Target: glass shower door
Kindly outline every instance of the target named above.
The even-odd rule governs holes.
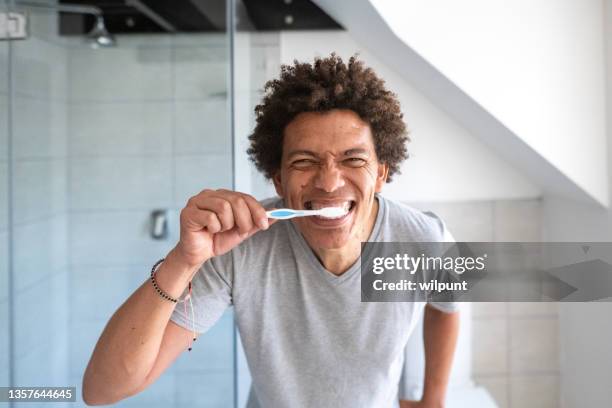
[[[8,41],[0,39],[0,386],[8,386],[10,381],[9,371],[10,361],[10,351],[9,290],[9,267],[10,263],[9,252],[9,200],[8,191],[9,175],[8,171],[9,163],[8,135],[9,130],[9,54]],[[0,0],[0,13],[6,14],[8,10],[6,0]]]
[[[47,10],[25,7],[13,0],[11,8],[27,15],[31,35],[25,40],[0,42],[0,58],[5,58],[10,47],[10,98],[0,79],[0,97],[11,105],[11,126],[1,117],[2,174],[0,198],[12,200],[12,268],[0,264],[0,279],[11,278],[14,307],[11,312],[13,353],[0,353],[11,356],[14,385],[77,386],[77,403],[69,406],[84,406],[80,396],[82,375],[96,341],[112,313],[148,276],[151,266],[170,251],[179,238],[179,214],[189,197],[206,188],[232,188],[232,145],[229,122],[229,73],[228,36],[224,28],[196,33],[167,32],[118,34],[115,47],[93,47],[85,35],[62,36],[54,1]],[[127,407],[230,407],[234,405],[234,342],[233,317],[230,310],[222,319],[145,392],[116,404]],[[5,211],[0,213],[0,251],[7,238],[2,220],[9,218]],[[13,144],[10,161],[7,152],[5,138]],[[0,313],[5,313],[3,296],[0,292]],[[8,115],[4,105],[0,101],[0,115]],[[10,175],[10,190],[2,182]],[[153,231],[156,220],[163,228]],[[6,383],[0,371],[0,387]],[[0,263],[6,259],[0,252]]]

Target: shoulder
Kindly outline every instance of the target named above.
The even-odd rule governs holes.
[[[259,201],[259,202],[263,207],[267,209],[272,208],[276,208],[281,205],[282,205],[283,201],[284,200],[280,197],[276,196],[275,197],[271,197],[260,200]]]
[[[404,203],[380,196],[379,197],[383,199],[386,207],[387,219],[388,235],[391,235],[391,239],[399,241],[406,240],[428,242],[437,242],[454,241],[442,218],[433,212],[429,211],[422,211]]]

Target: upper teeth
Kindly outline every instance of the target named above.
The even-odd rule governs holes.
[[[348,210],[345,209],[340,207],[328,207],[323,213],[319,214],[321,217],[330,219],[334,219],[341,218],[347,214]]]
[[[312,201],[311,200],[310,205],[311,209],[316,210],[323,208],[332,207],[337,207],[341,208],[347,212],[350,208],[351,204],[351,201],[340,202],[336,202],[332,204]]]
[[[324,215],[320,214],[319,216],[325,218],[333,219],[342,217],[346,215],[350,211],[351,205],[351,201],[337,202],[333,203],[329,203],[309,201],[310,202],[306,202],[305,206],[307,209],[318,210],[324,208],[337,208],[341,210],[338,211],[338,215],[330,216],[328,214]]]

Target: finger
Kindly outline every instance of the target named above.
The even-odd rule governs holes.
[[[242,197],[242,194],[226,190],[217,190],[211,195],[209,195],[209,200],[211,199],[222,200],[230,204],[231,218],[231,228],[225,229],[226,225],[224,223],[224,231],[226,231],[236,227],[239,235],[247,234],[253,227],[253,222],[250,211],[248,206]],[[225,211],[226,203],[222,203],[223,211]],[[227,215],[222,216],[226,217]]]
[[[269,222],[267,217],[265,208],[252,196],[247,194],[243,194],[243,198],[249,207],[252,217],[254,223],[262,229],[265,230],[269,227]]]
[[[195,207],[189,206],[184,209],[181,213],[182,224],[188,231],[198,231],[205,229],[212,233],[218,232],[221,228],[221,224],[218,218],[214,212],[206,210],[201,210]]]
[[[268,228],[280,220],[276,219],[269,219],[268,222]],[[257,232],[261,231],[262,229],[258,227],[254,227],[256,228],[253,228],[252,233],[249,234],[249,237],[256,233]]]
[[[221,225],[221,231],[226,231],[231,229],[235,226],[232,204],[224,197],[208,194],[203,196],[196,196],[193,203],[198,209],[211,211],[215,213]]]
[[[253,221],[250,209],[242,195],[234,193],[229,199],[232,205],[233,214],[235,223],[238,228],[239,234],[244,235],[249,233],[253,228]]]
[[[230,202],[232,206],[234,225],[238,227],[238,233],[241,235],[247,234],[255,225],[259,229],[260,227],[259,222],[256,217],[253,216],[252,210],[262,212],[265,218],[265,212],[262,208],[258,210],[257,207],[261,207],[254,198],[247,194],[221,189],[212,193],[212,196],[224,199]]]
[[[200,214],[201,212],[201,217],[205,220],[206,224],[205,228],[209,232],[213,234],[217,233],[217,232],[221,231],[222,227],[221,223],[216,214],[212,211],[198,210],[197,213]]]

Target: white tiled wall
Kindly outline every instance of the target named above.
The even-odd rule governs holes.
[[[72,156],[70,162],[70,198],[71,210],[81,211],[86,210],[126,210],[143,209],[155,207],[169,207],[172,202],[172,167],[173,161],[171,156],[134,156],[130,157],[114,156],[83,158]]]
[[[174,94],[174,76],[172,60],[172,41],[170,36],[141,36],[119,36],[118,41],[118,47],[106,49],[93,50],[86,45],[75,42],[69,51],[69,69],[70,73],[69,90],[69,99],[72,104],[88,102],[109,103],[129,102],[140,103],[144,101],[172,101]]]
[[[51,40],[57,36],[55,31],[43,32],[31,36],[25,41],[18,41],[12,42],[13,76],[12,81],[20,95],[41,100],[67,101],[66,86],[68,79],[66,75],[66,57],[65,48]],[[55,19],[54,15],[50,13],[36,14],[38,21]]]
[[[149,155],[170,155],[172,151],[173,111],[173,101],[143,101],[139,103],[77,102],[71,103],[69,107],[69,115],[71,134],[70,146],[71,154],[77,157],[118,156]]]
[[[55,273],[66,272],[67,268],[66,260],[67,240],[67,216],[65,212],[55,215],[25,223],[15,225],[13,231],[13,263],[14,267],[13,284],[17,294],[22,290],[26,290],[38,282]],[[52,298],[55,294],[49,294],[48,298]]]
[[[96,340],[110,316],[147,277],[151,265],[166,254],[178,240],[178,213],[189,198],[205,188],[232,188],[231,140],[228,132],[226,43],[223,36],[156,36],[118,36],[119,47],[95,51],[78,44],[71,44],[68,53],[68,71],[71,79],[68,84],[68,152],[69,160],[68,181],[70,218],[69,253],[72,287],[78,292],[71,296],[71,333],[82,333],[80,341],[72,343],[70,358],[70,380],[78,385]],[[141,394],[121,402],[117,406],[146,407],[193,406],[200,400],[216,406],[231,406],[233,399],[233,319],[229,312],[211,331],[199,338],[192,352],[185,355],[153,385]],[[150,236],[150,213],[157,209],[168,209],[170,236],[165,240],[153,240]]]
[[[15,362],[15,381],[20,385],[75,385],[80,396],[80,380],[95,342],[113,311],[146,279],[151,264],[165,255],[178,240],[178,213],[189,197],[206,188],[232,188],[231,138],[228,133],[227,77],[228,73],[227,39],[224,35],[146,36],[119,36],[119,47],[93,51],[79,38],[58,37],[56,13],[31,13],[30,39],[11,43],[14,96],[11,135],[14,164],[9,173],[8,150],[9,131],[8,42],[0,42],[0,262],[0,322],[9,322],[8,281],[8,176],[12,177],[14,282]],[[230,310],[210,332],[200,337],[193,351],[179,358],[178,363],[148,390],[117,405],[133,407],[193,406],[199,400],[206,406],[232,406],[233,396],[233,318]],[[170,230],[168,240],[152,240],[149,235],[151,210],[168,209]],[[0,384],[8,384],[9,336],[4,326],[0,330]]]
[[[13,130],[13,151],[14,157],[19,159],[58,158],[64,159],[66,155],[66,105],[63,100],[45,96],[27,95],[18,91],[13,101],[13,119],[14,123]],[[26,47],[29,43],[16,43],[13,48]],[[14,83],[19,84],[15,79]]]
[[[226,155],[231,149],[231,139],[226,136],[230,133],[225,120],[222,124],[219,120],[203,120],[203,118],[221,118],[226,116],[227,112],[227,102],[225,97],[215,96],[204,100],[180,101],[175,103],[176,112],[175,121],[176,137],[174,146],[176,154],[181,155],[206,154],[215,153]],[[203,143],[203,134],[207,143]]]
[[[17,226],[51,218],[65,212],[66,206],[66,164],[65,157],[47,157],[49,158],[17,159],[12,170],[13,187],[12,192],[16,205],[13,212],[13,221]]]
[[[487,388],[501,408],[555,408],[559,406],[559,353],[557,304],[552,302],[542,303],[491,303],[473,303],[472,339],[473,373],[476,382]],[[417,207],[434,211],[442,218],[458,241],[540,242],[542,234],[541,219],[541,202],[537,200],[501,201],[457,203],[417,203]]]
[[[10,42],[11,51],[12,125],[10,129],[13,163],[10,169],[4,164],[3,178],[6,174],[13,180],[11,194],[1,194],[2,199],[12,200],[12,216],[13,302],[12,319],[14,327],[14,379],[16,385],[68,385],[68,318],[67,225],[68,221],[66,191],[66,49],[52,39],[53,15],[44,13],[33,18],[39,25],[27,41]],[[0,142],[4,149],[7,141],[5,134]],[[3,313],[7,305],[0,300]],[[2,119],[3,125],[9,121]],[[3,358],[9,354],[2,352]]]

